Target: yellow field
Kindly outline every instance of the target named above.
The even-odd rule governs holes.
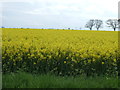
[[[75,30],[51,30],[43,29],[45,30],[35,29],[3,29],[2,34],[2,51],[3,71],[6,72],[13,72],[17,70],[18,69],[23,69],[30,72],[34,71],[39,72],[54,72],[58,74],[74,74],[79,72],[79,74],[85,73],[89,74],[93,73],[100,74],[104,74],[115,73],[116,71],[117,63],[116,65],[118,46],[118,32],[108,31],[85,31],[79,30],[81,31]]]

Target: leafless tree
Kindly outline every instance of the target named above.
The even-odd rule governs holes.
[[[70,30],[70,28],[67,29]]]
[[[102,28],[103,22],[102,20],[95,19],[95,27],[98,31],[100,29],[98,28]]]
[[[3,25],[1,28],[5,28]]]
[[[92,29],[95,24],[95,20],[91,19],[92,20],[89,20],[85,26],[85,27],[90,29],[91,31]]]
[[[116,19],[108,19],[106,22],[108,26],[108,27],[112,27],[114,30],[115,32],[116,28],[118,28],[118,20]]]
[[[118,19],[118,29],[120,32],[120,19]]]

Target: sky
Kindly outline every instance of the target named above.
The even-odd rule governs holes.
[[[108,28],[106,24],[105,23],[106,20],[111,19],[117,19],[118,17],[118,1],[120,0],[0,0],[0,25],[4,26],[5,27],[17,28],[21,27],[26,28],[48,28],[61,29],[65,29],[69,28],[74,29],[81,29],[86,30],[85,25],[90,19],[99,19],[103,20],[104,24],[103,28],[100,29],[103,30],[113,30],[109,28]]]

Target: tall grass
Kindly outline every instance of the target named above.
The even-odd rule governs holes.
[[[114,77],[108,77],[102,76],[88,77],[82,76],[72,77],[54,76],[56,75],[46,74],[47,75],[43,74],[44,75],[35,74],[33,75],[28,73],[22,72],[20,72],[18,73],[4,74],[3,77],[3,88],[117,88],[118,86],[118,79]]]

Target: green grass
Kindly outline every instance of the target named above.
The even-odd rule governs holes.
[[[39,74],[35,75],[34,73],[34,75],[26,73],[21,72],[19,73],[4,74],[2,77],[3,79],[3,84],[2,82],[3,88],[117,88],[118,86],[118,79],[113,77],[105,77],[101,76],[89,77],[82,76],[76,77],[67,77],[67,76],[65,77],[57,76],[49,74],[45,75],[37,75]]]

